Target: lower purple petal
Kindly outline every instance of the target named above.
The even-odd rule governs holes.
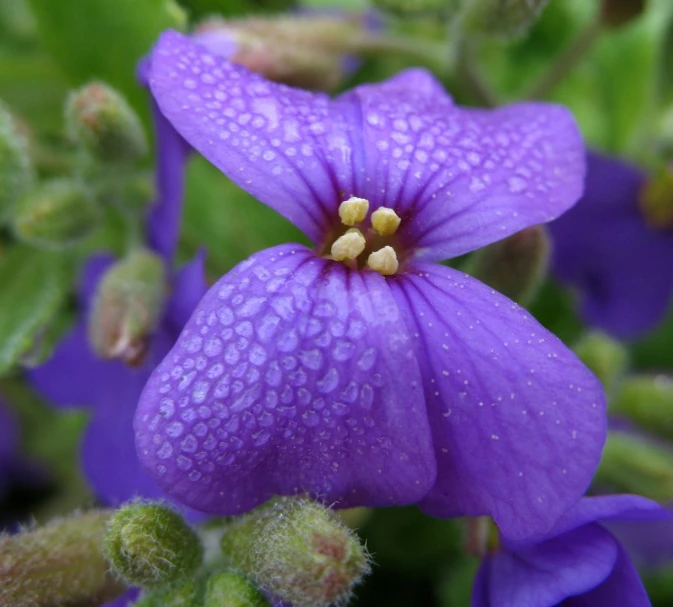
[[[487,555],[484,558],[481,565],[478,570],[474,580],[471,601],[471,607],[491,607],[490,596],[490,588],[489,586],[491,573],[490,570],[492,557]]]
[[[338,506],[406,504],[418,501],[435,482],[435,463],[419,371],[411,346],[411,341],[385,280],[378,273],[351,271],[341,264],[321,258],[300,245],[282,245],[257,254],[228,273],[204,297],[172,351],[153,374],[141,398],[135,422],[138,452],[147,470],[167,492],[186,504],[210,512],[233,514],[248,510],[276,494],[308,493]]]
[[[423,511],[441,517],[491,515],[507,538],[521,539],[547,532],[564,512],[584,494],[599,460],[606,433],[605,397],[596,377],[553,335],[540,326],[530,314],[510,300],[468,276],[446,267],[433,264],[419,264],[410,272],[390,281],[396,300],[405,313],[407,325],[415,333],[438,464],[437,483],[421,504]]]
[[[598,525],[588,525],[561,536],[513,553],[502,550],[492,557],[489,585],[491,607],[555,607],[566,598],[584,593],[595,588],[610,576],[617,561],[619,549],[618,544],[611,534]],[[615,602],[611,607],[622,606],[621,602]]]
[[[587,593],[567,600],[562,603],[562,607],[652,607],[644,587],[626,551],[618,544],[618,555],[616,563],[611,574],[606,581]]]

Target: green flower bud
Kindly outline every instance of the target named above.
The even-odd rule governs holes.
[[[610,412],[627,418],[634,422],[641,428],[651,433],[669,440],[673,440],[673,379],[664,375],[652,376],[643,375],[630,377],[624,380],[617,395],[610,403]]]
[[[52,607],[56,605],[96,605],[108,602],[124,591],[124,586],[108,575],[109,568],[103,553],[103,542],[106,523],[113,511],[106,510],[81,513],[68,518],[53,521],[43,527],[11,535],[0,535],[0,605],[15,607]]]
[[[639,199],[640,207],[648,224],[655,228],[663,229],[673,227],[673,171],[669,166],[655,173],[641,191]]]
[[[233,521],[222,538],[223,552],[233,568],[241,571],[261,588],[282,600],[292,603],[294,607],[322,607],[336,603],[346,602],[353,589],[370,570],[369,555],[355,534],[341,523],[333,512],[321,505],[303,498],[280,498],[270,506],[261,508]]]
[[[101,212],[90,192],[79,182],[71,179],[60,178],[43,183],[23,196],[16,205],[12,219],[14,231],[18,238],[36,247],[44,249],[59,249],[71,246],[90,235],[99,224],[101,217]]]
[[[536,22],[549,0],[470,0],[462,16],[462,29],[468,32],[498,38],[511,38],[521,35]]]
[[[525,305],[531,302],[538,291],[547,270],[549,261],[549,240],[545,227],[538,225],[523,230],[503,240],[482,249],[474,255],[470,265],[466,268],[467,272],[518,303]]]
[[[151,588],[144,591],[138,601],[137,600],[133,607],[204,607],[204,603],[205,581],[202,576],[196,576],[185,580],[181,580],[173,584]],[[223,603],[221,607],[225,607]]]
[[[646,7],[646,0],[602,0],[600,17],[601,23],[609,27],[616,28],[626,24],[640,16],[644,11]]]
[[[628,363],[628,353],[625,347],[615,340],[602,333],[596,332],[591,332],[586,334],[574,348],[576,354],[596,375],[601,381],[606,391],[611,393],[626,370]]]
[[[96,159],[105,162],[131,164],[146,155],[148,151],[147,141],[139,118],[121,94],[105,84],[98,82],[93,82],[71,93],[66,103],[65,115],[68,132],[73,139]]]
[[[231,58],[233,62],[241,64],[271,80],[298,87],[316,90],[332,90],[342,82],[346,74],[344,58],[346,54],[357,53],[368,36],[364,23],[356,20],[338,19],[315,15],[294,15],[290,17],[267,18],[259,17],[226,20],[217,18],[204,21],[195,29],[197,34],[221,33],[236,43],[236,51]]]
[[[29,188],[33,181],[34,175],[28,152],[28,143],[26,139],[20,132],[16,122],[1,102],[0,105],[0,222],[6,221],[17,202]]]
[[[381,9],[402,16],[434,14],[442,14],[448,16],[452,15],[458,12],[466,0],[374,0],[374,4]]]
[[[141,364],[147,351],[149,337],[155,330],[161,318],[166,287],[165,267],[161,258],[149,250],[140,249],[131,253],[124,259],[116,263],[106,272],[98,286],[92,312],[89,318],[89,339],[95,351],[101,358],[108,359],[118,358],[131,365]]]
[[[232,571],[226,571],[212,575],[208,583],[203,607],[270,607],[270,603],[256,586],[249,580],[239,573]]]
[[[193,573],[201,564],[203,551],[201,543],[197,535],[178,513],[165,506],[155,503],[134,502],[123,506],[113,515],[108,524],[105,540],[105,554],[114,572],[128,584],[149,587],[170,584]]]
[[[634,434],[618,431],[610,431],[594,481],[597,485],[609,488],[612,491],[638,494],[662,502],[670,502],[673,498],[673,455],[669,449]]]

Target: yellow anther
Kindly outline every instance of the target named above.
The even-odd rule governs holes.
[[[386,207],[381,207],[372,213],[371,221],[373,229],[381,236],[387,236],[395,234],[401,222],[401,219],[394,210]]]
[[[340,218],[343,224],[349,226],[353,226],[363,221],[367,214],[369,207],[369,203],[366,199],[355,197],[351,197],[351,198],[341,203],[338,210]]]
[[[386,246],[381,249],[370,254],[367,263],[370,268],[386,276],[395,274],[399,266],[395,250],[390,246]]]
[[[359,230],[352,229],[348,231],[334,242],[331,247],[331,254],[333,258],[338,261],[349,260],[357,258],[365,249],[366,241],[364,237]]]

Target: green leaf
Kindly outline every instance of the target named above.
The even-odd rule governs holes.
[[[67,294],[69,285],[66,259],[58,254],[41,252],[27,246],[13,246],[0,262],[0,344],[0,374],[5,373],[38,342],[41,332],[47,328],[63,303]]]
[[[55,2],[51,0],[29,0],[37,22],[40,36],[46,48],[73,84],[80,84],[92,79],[102,80],[122,91],[137,110],[144,111],[146,104],[145,94],[136,81],[135,74],[138,61],[149,51],[161,32],[170,28],[179,28],[185,24],[185,14],[173,0],[69,0],[65,2]]]

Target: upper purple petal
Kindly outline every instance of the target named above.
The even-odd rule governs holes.
[[[584,166],[583,147],[571,114],[558,106],[530,103],[490,111],[457,109],[436,80],[423,70],[409,70],[381,84],[361,86],[331,102],[328,97],[269,82],[242,67],[223,61],[174,31],[163,35],[155,50],[150,85],[161,111],[188,142],[242,187],[293,222],[316,243],[322,243],[330,226],[337,222],[338,204],[353,195],[369,199],[372,210],[382,205],[396,209],[404,221],[398,236],[427,260],[458,256],[534,224],[555,218],[575,202],[581,194]]]
[[[546,533],[564,512],[584,494],[596,468],[606,436],[605,398],[599,380],[554,336],[544,329],[526,310],[472,278],[447,267],[434,264],[418,264],[411,272],[389,280],[396,299],[405,313],[407,324],[415,334],[438,465],[437,484],[421,503],[422,510],[437,516],[491,515],[506,537],[523,538]]]
[[[489,586],[490,607],[555,607],[571,596],[580,595],[597,587],[609,577],[618,559],[619,547],[613,536],[598,524],[585,526],[558,537],[513,553],[501,550],[490,557]],[[611,607],[622,606],[618,602]]]
[[[651,607],[651,603],[640,578],[625,550],[617,543],[618,551],[617,560],[609,577],[601,584],[592,590],[579,596],[570,598],[562,603],[560,607]]]
[[[580,500],[562,516],[548,533],[541,537],[535,538],[535,542],[554,537],[593,522],[620,521],[649,521],[666,520],[671,518],[671,513],[654,501],[637,495],[621,494],[623,495],[606,495],[585,497]],[[531,541],[507,541],[508,546],[512,549],[531,544]]]
[[[204,297],[172,351],[153,374],[142,395],[135,420],[138,452],[145,466],[163,488],[180,501],[205,511],[232,514],[250,509],[276,494],[308,493],[338,506],[404,504],[419,501],[435,480],[435,463],[419,370],[413,353],[411,340],[385,279],[377,273],[348,270],[343,264],[320,258],[301,245],[284,245],[260,252],[224,276]]]
[[[552,264],[554,274],[578,290],[584,319],[591,325],[623,338],[635,337],[660,321],[668,308],[673,290],[673,230],[655,230],[646,225],[638,200],[647,177],[640,169],[616,159],[590,152],[587,156],[587,176],[584,196],[574,208],[548,226],[554,242]]]
[[[466,109],[455,106],[435,79],[422,70],[410,70],[384,83],[360,86],[341,98],[353,100],[358,109],[366,162],[364,192],[357,195],[396,210],[402,219],[399,237],[418,250],[417,257],[430,261],[452,258],[502,239],[527,227],[554,219],[575,203],[582,193],[584,173],[583,143],[571,113],[560,106],[538,103],[523,103],[492,110]]]

